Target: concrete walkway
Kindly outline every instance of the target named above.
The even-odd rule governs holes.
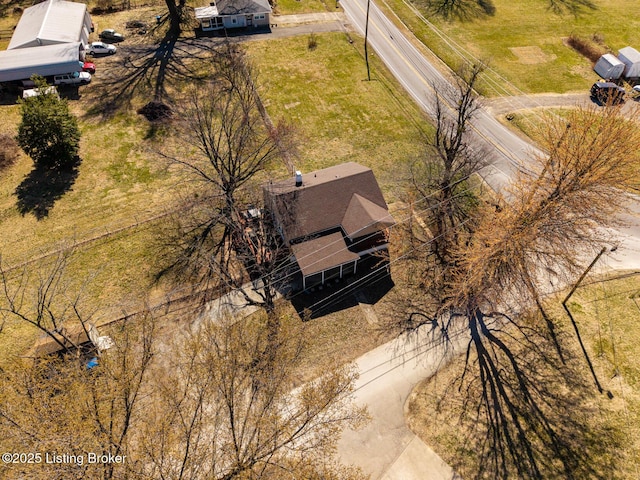
[[[271,23],[278,26],[275,28],[284,27],[289,27],[293,25],[312,24],[316,24],[334,22],[347,23],[346,17],[343,12],[339,11],[334,12],[327,12],[303,14],[279,15],[271,15]]]

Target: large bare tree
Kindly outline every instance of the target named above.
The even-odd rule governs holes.
[[[263,479],[355,479],[362,478],[357,470],[341,466],[335,459],[335,446],[343,427],[359,424],[364,420],[364,412],[351,404],[354,374],[349,367],[335,366],[318,373],[318,378],[294,389],[297,369],[306,341],[303,326],[298,322],[284,322],[278,333],[278,340],[274,344],[265,314],[259,319],[219,319],[215,322],[206,322],[193,329],[176,343],[175,355],[160,365],[158,404],[148,412],[144,426],[139,432],[141,449],[148,461],[143,472],[146,476],[156,478],[231,480],[248,478]],[[273,349],[266,362],[264,352],[267,347]]]
[[[185,100],[180,127],[182,133],[192,147],[170,157],[171,162],[182,167],[189,182],[196,184],[197,199],[188,201],[190,208],[177,219],[170,247],[170,258],[166,272],[172,272],[198,286],[200,292],[238,289],[248,304],[259,305],[269,313],[274,311],[276,292],[271,273],[275,268],[279,247],[277,237],[268,220],[248,226],[247,210],[259,211],[262,203],[259,184],[266,179],[264,173],[280,155],[283,145],[287,145],[291,129],[281,124],[272,128],[265,124],[257,86],[256,74],[241,49],[228,44],[225,56],[221,55],[215,74],[211,80],[190,90]],[[240,288],[250,277],[256,279],[250,293]],[[251,275],[245,274],[248,264],[251,268]]]
[[[435,131],[427,140],[424,151],[411,163],[410,180],[407,197],[418,223],[409,222],[407,230],[408,249],[405,253],[411,258],[419,259],[418,280],[437,305],[443,305],[448,297],[446,293],[449,288],[448,278],[457,261],[455,250],[459,244],[463,243],[476,225],[475,213],[480,201],[478,190],[474,187],[478,182],[476,176],[485,165],[485,151],[473,144],[471,121],[481,105],[475,88],[484,67],[481,63],[472,66],[467,65],[459,69],[455,87],[434,87],[439,93],[435,97]],[[429,239],[425,248],[415,248],[419,244],[425,242],[425,238]],[[456,105],[453,109],[450,104]]]
[[[510,188],[508,201],[492,195],[474,204],[463,216],[450,223],[456,235],[445,235],[437,226],[450,219],[446,210],[432,207],[426,226],[440,232],[437,238],[447,243],[448,258],[432,254],[424,265],[439,277],[436,282],[425,280],[416,284],[423,292],[421,315],[414,315],[408,326],[429,322],[446,339],[453,335],[452,327],[463,328],[470,337],[467,352],[467,367],[457,387],[471,393],[465,402],[468,412],[473,411],[486,434],[478,442],[479,451],[488,470],[482,474],[503,478],[544,478],[561,473],[565,478],[580,477],[588,471],[588,432],[577,427],[567,428],[572,420],[549,414],[562,406],[563,397],[556,392],[577,384],[569,377],[553,376],[554,387],[542,382],[552,381],[543,368],[565,370],[571,348],[563,347],[556,330],[559,325],[542,310],[542,299],[549,284],[549,275],[566,282],[576,277],[597,251],[612,240],[606,228],[619,226],[622,211],[628,206],[629,199],[624,190],[637,186],[636,168],[640,135],[620,114],[619,109],[608,107],[604,109],[580,108],[547,118],[539,135],[544,153],[523,169]],[[434,236],[423,235],[425,245],[438,244]],[[527,314],[532,307],[539,309],[540,316]],[[434,284],[444,286],[439,293]]]
[[[4,461],[5,478],[30,478],[35,480],[57,478],[73,479],[96,478],[106,479],[125,478],[139,478],[136,473],[139,463],[145,464],[146,459],[136,455],[136,445],[131,443],[132,432],[151,402],[148,373],[154,353],[155,321],[148,311],[108,329],[114,345],[100,357],[100,365],[89,371],[77,351],[35,360],[19,358],[5,364],[0,373],[0,435],[4,452],[30,453],[35,455]]]

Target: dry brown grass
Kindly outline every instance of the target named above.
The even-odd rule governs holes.
[[[613,399],[600,395],[594,385],[585,403],[593,406],[597,414],[591,418],[592,425],[603,427],[618,437],[611,437],[610,441],[624,446],[616,452],[616,471],[612,471],[609,478],[636,479],[640,468],[640,366],[637,361],[640,342],[640,275],[636,274],[630,277],[614,279],[602,282],[587,282],[576,292],[569,306],[575,317],[599,379],[605,391],[612,391]],[[478,467],[478,458],[469,441],[477,432],[473,424],[460,422],[464,397],[455,389],[449,389],[460,376],[464,366],[464,356],[460,356],[433,377],[422,382],[415,388],[406,404],[409,427],[447,462],[457,467],[464,478],[472,478]],[[556,298],[549,301],[550,311],[564,331],[573,331]],[[590,379],[590,374],[580,352],[575,336],[571,336],[571,343],[563,346],[573,352],[585,378]]]

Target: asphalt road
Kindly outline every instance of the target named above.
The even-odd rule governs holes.
[[[444,104],[450,106],[455,105],[449,80],[422,55],[416,48],[381,11],[373,1],[370,5],[368,36],[369,45],[374,49],[397,79],[423,110],[433,117],[434,113],[433,100],[437,91]],[[477,138],[473,143],[485,149],[487,153],[487,160],[490,165],[484,175],[487,182],[499,192],[512,175],[517,165],[526,162],[534,147],[512,132],[501,125],[488,111],[481,108],[473,122],[473,130]],[[365,34],[365,22],[367,6],[367,0],[342,0],[341,5],[353,26],[363,35]]]

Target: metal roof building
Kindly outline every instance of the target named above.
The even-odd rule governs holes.
[[[0,51],[0,82],[6,82],[27,79],[36,74],[43,76],[54,75],[66,72],[81,71],[81,64],[79,58],[81,46],[80,42],[60,44],[12,50]]]
[[[14,32],[8,47],[8,50],[75,42],[87,43],[91,29],[91,20],[85,4],[61,0],[48,0],[25,9]]]

